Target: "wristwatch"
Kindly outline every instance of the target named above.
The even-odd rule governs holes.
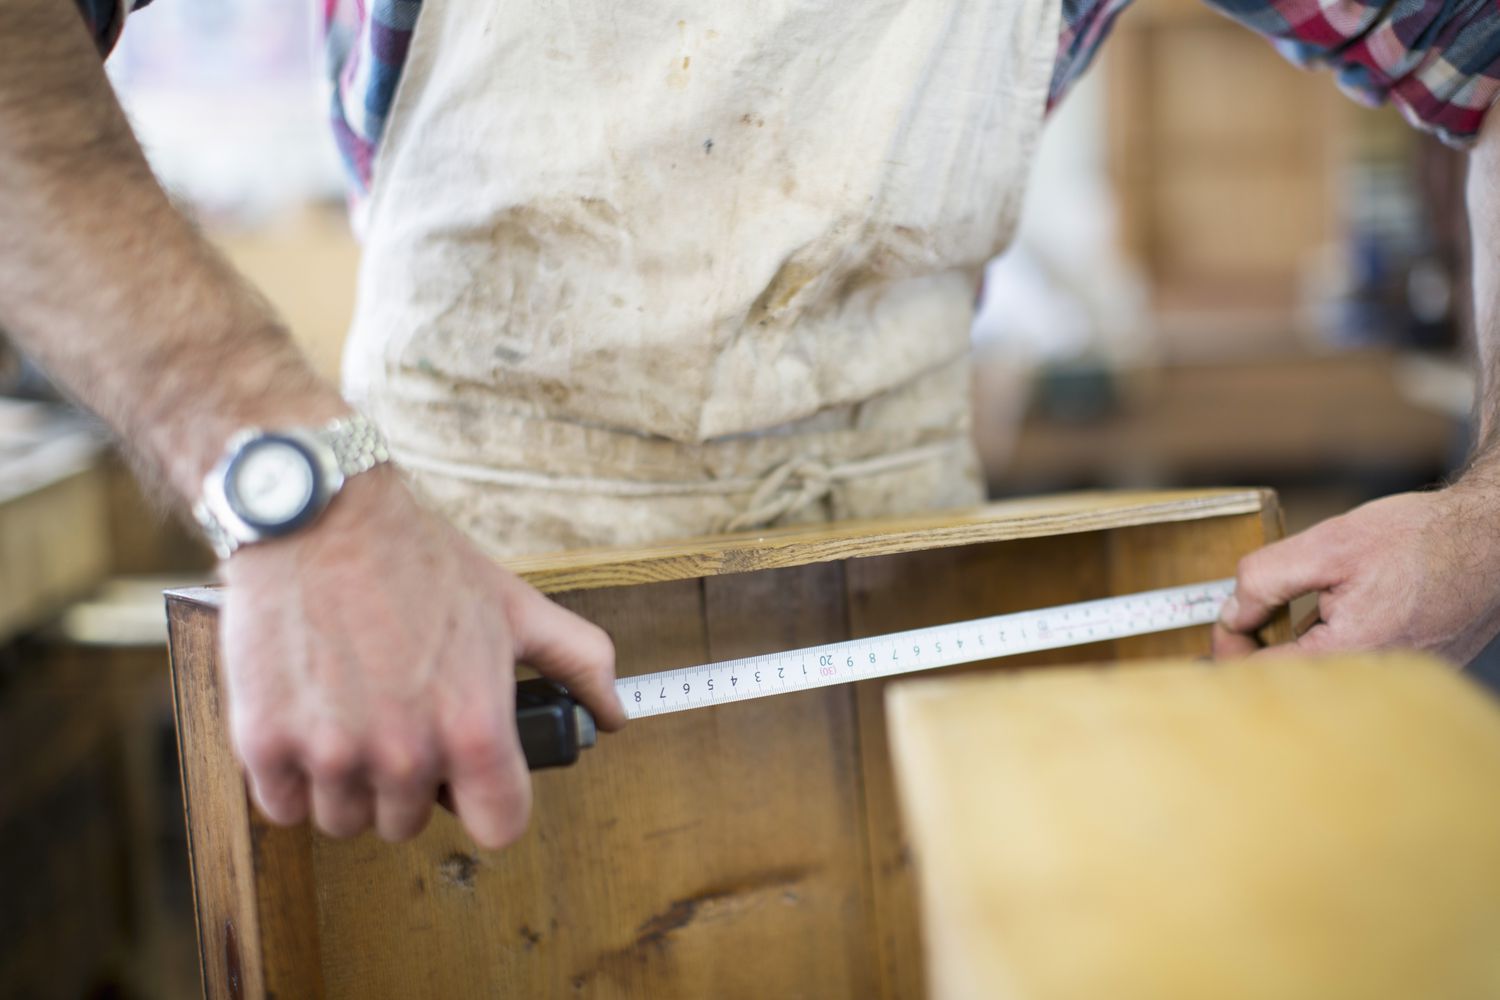
[[[202,493],[192,510],[218,557],[225,560],[241,546],[292,533],[316,520],[348,479],[389,460],[388,446],[380,432],[368,419],[358,414],[318,427],[267,431],[255,427],[238,432],[229,442],[222,458],[205,476]]]

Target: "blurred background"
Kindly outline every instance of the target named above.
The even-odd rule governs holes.
[[[1462,156],[1411,130],[1393,112],[1361,109],[1338,94],[1330,78],[1288,67],[1264,41],[1190,0],[1138,0],[1047,131],[1018,247],[987,270],[975,325],[977,434],[993,496],[1093,487],[1268,485],[1281,491],[1290,532],[1379,495],[1436,484],[1462,465],[1472,396]],[[0,997],[194,997],[198,981],[160,598],[162,587],[208,578],[209,553],[145,497],[97,426],[63,401],[0,334],[0,751],[8,766],[0,806]],[[317,50],[305,0],[163,0],[132,17],[108,68],[156,169],[175,198],[279,308],[320,369],[335,377],[358,261],[326,119]]]

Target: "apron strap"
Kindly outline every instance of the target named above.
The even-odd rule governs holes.
[[[391,455],[397,464],[413,470],[511,488],[610,497],[721,496],[750,493],[745,509],[724,523],[722,530],[735,531],[761,527],[826,497],[835,483],[900,470],[942,457],[968,443],[965,436],[867,458],[834,463],[808,456],[793,456],[758,477],[691,481],[643,481],[586,477],[555,476],[526,470],[499,468],[445,460],[393,447]]]

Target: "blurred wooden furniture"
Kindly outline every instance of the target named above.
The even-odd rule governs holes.
[[[1009,1000],[1345,1000],[1452,1000],[1500,996],[1500,712],[1489,696],[1448,666],[1418,656],[1373,656],[1215,665],[1185,662],[1029,675],[907,681],[890,689],[888,705],[898,784],[917,859],[931,993],[938,1000],[1005,997]]]
[[[119,832],[126,824],[117,768],[117,745],[109,689],[75,659],[49,656],[35,648],[0,647],[0,759],[6,761],[0,796],[0,996],[63,1000],[89,996],[120,978],[129,945],[128,895],[129,875]]]
[[[101,583],[109,573],[107,486],[98,436],[81,425],[77,419],[42,404],[0,399],[0,645],[22,632],[37,627],[66,604]]]
[[[1391,352],[1370,351],[1219,364],[1184,364],[1122,375],[1119,403],[1096,420],[1067,422],[1032,413],[1022,427],[1012,455],[1008,438],[987,449],[985,427],[975,429],[981,456],[995,483],[1008,489],[1089,485],[1128,486],[1156,482],[1211,482],[1253,476],[1255,481],[1315,479],[1375,472],[1419,481],[1442,473],[1459,437],[1453,417],[1421,402],[1407,388],[1409,363]]]
[[[0,648],[0,758],[7,762],[0,795],[0,997],[51,1000],[108,997],[186,998],[198,992],[185,836],[173,741],[165,648],[84,648],[48,637]]]
[[[145,584],[149,642],[142,648],[119,648],[119,621],[110,615],[110,576],[123,568],[156,568],[182,558],[203,566],[202,547],[148,506],[98,431],[64,406],[0,398],[0,759],[6,762],[0,797],[0,996],[64,1000],[100,996],[182,997],[183,926],[189,941],[187,865],[173,742],[161,588]],[[89,624],[93,649],[78,645],[77,624]]]
[[[1123,243],[1146,277],[1157,312],[1177,315],[1212,314],[1217,329],[1227,313],[1258,321],[1262,334],[1290,328],[1309,268],[1324,245],[1337,238],[1338,169],[1352,104],[1338,94],[1330,75],[1306,73],[1291,65],[1251,31],[1195,0],[1144,0],[1123,14],[1106,47],[1108,164],[1119,197]],[[1181,345],[1202,357],[1205,330],[1195,330]],[[1243,355],[1243,344],[1225,343],[1232,354]],[[1244,333],[1225,329],[1226,335],[1242,342]]]
[[[824,689],[638,721],[593,749],[573,769],[537,774],[532,826],[520,845],[501,853],[479,852],[445,812],[414,842],[389,846],[371,835],[340,843],[309,830],[271,827],[252,810],[226,739],[216,672],[217,592],[179,592],[168,602],[174,679],[205,988],[208,997],[558,997],[915,997],[922,980],[914,898],[887,759],[881,682]],[[1277,502],[1267,491],[1213,491],[1055,496],[906,519],[786,529],[630,550],[571,553],[515,561],[516,571],[613,634],[622,676],[1230,575],[1239,557],[1280,534]],[[1206,652],[1204,628],[1030,656],[1006,666]]]

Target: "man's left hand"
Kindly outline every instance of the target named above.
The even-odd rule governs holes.
[[[1359,651],[1398,647],[1430,651],[1461,665],[1469,662],[1500,630],[1500,488],[1468,479],[1441,491],[1404,494],[1377,500],[1249,555],[1239,562],[1235,592],[1227,601],[1212,634],[1215,657],[1302,652]],[[1319,621],[1292,643],[1262,649],[1254,634],[1293,599],[1306,594],[1317,594]]]

